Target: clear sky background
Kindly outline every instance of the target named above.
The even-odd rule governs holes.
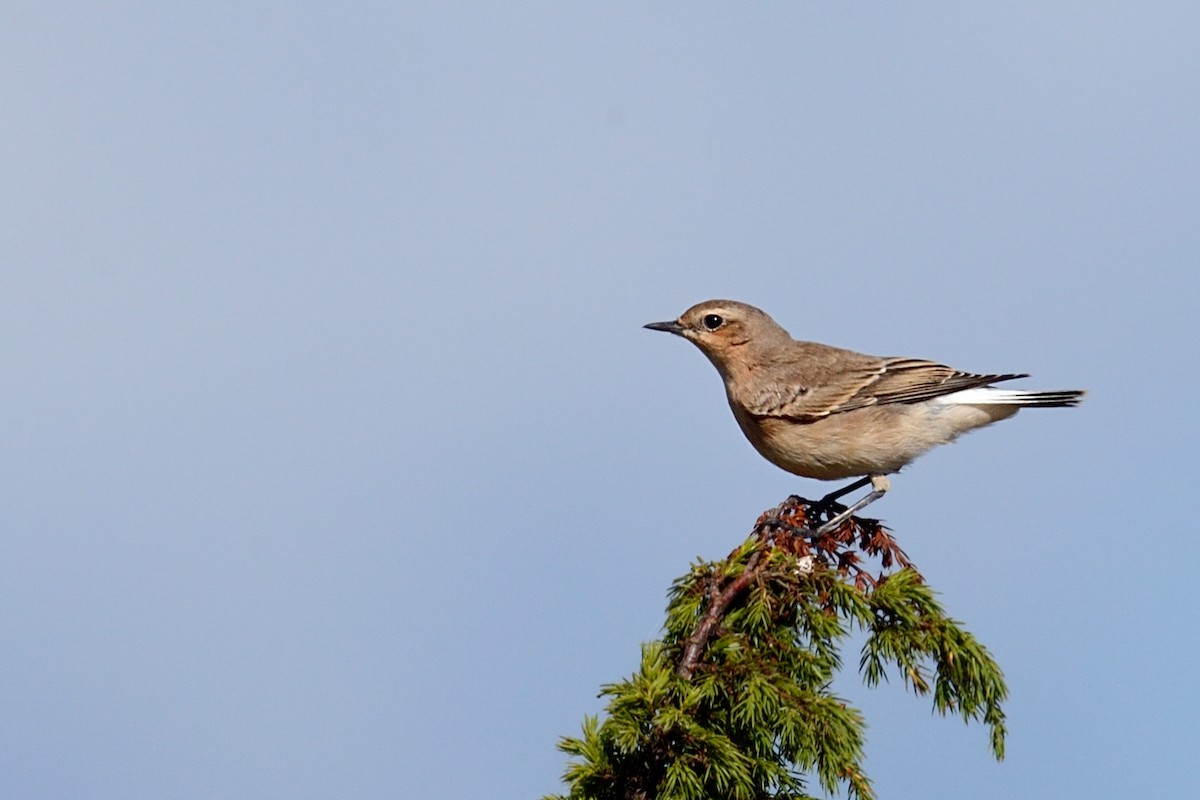
[[[529,798],[558,789],[564,759],[554,744],[602,706],[597,690],[636,668],[639,644],[657,635],[668,585],[695,557],[721,558],[746,535],[758,513],[793,492],[815,497],[833,486],[786,475],[758,457],[735,428],[714,369],[687,343],[640,328],[708,297],[760,304],[796,336],[878,353],[936,359],[972,371],[1030,371],[1025,388],[1091,390],[1080,409],[1032,411],[918,460],[876,507],[943,600],[1005,667],[1011,692],[1009,760],[992,763],[984,729],[937,717],[896,683],[869,692],[850,679],[839,688],[869,715],[868,768],[882,797],[1184,797],[1198,794],[1195,474],[1200,232],[1200,13],[1194,3],[685,4],[541,3],[8,3],[0,14],[0,790],[4,798]]]

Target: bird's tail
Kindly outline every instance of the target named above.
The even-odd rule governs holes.
[[[955,404],[984,405],[1013,405],[1023,407],[1070,407],[1078,405],[1086,391],[1076,390],[1050,391],[1028,391],[980,387],[956,392],[944,397],[943,402]]]

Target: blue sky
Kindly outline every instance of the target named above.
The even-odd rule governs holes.
[[[993,650],[1011,685],[1009,760],[991,763],[984,731],[934,716],[899,686],[842,689],[869,717],[868,768],[882,796],[1186,796],[1196,791],[1195,536],[1192,530],[1196,314],[1200,289],[1200,115],[1196,95],[1200,14],[1191,3],[869,4],[547,4],[10,4],[0,16],[0,417],[0,525],[0,795],[17,798],[532,797],[557,789],[564,761],[553,745],[601,707],[597,689],[636,668],[639,643],[657,636],[667,585],[696,557],[720,558],[745,536],[758,513],[793,492],[813,497],[832,487],[786,475],[758,457],[735,428],[714,370],[689,345],[640,328],[713,296],[760,304],[796,336],[882,354],[933,358],[971,371],[1030,371],[1027,388],[1091,390],[1082,408],[1028,413],[926,456],[900,475],[872,513],[883,516],[952,612]]]

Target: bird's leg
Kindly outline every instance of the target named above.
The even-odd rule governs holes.
[[[823,505],[827,502],[871,483],[872,491],[849,507],[818,527],[814,533],[818,536],[823,535],[835,529],[852,516],[885,494],[891,486],[884,475],[873,475],[865,477],[854,483],[823,498],[819,504]]]
[[[840,498],[869,484],[871,480],[870,476],[866,476],[848,485],[828,494],[818,501],[817,505],[821,507],[827,507]]]

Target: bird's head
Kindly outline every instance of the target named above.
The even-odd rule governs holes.
[[[747,349],[790,340],[789,334],[763,311],[747,304],[730,300],[710,300],[692,306],[674,321],[645,324],[645,328],[673,333],[692,342],[705,353],[722,372]]]

